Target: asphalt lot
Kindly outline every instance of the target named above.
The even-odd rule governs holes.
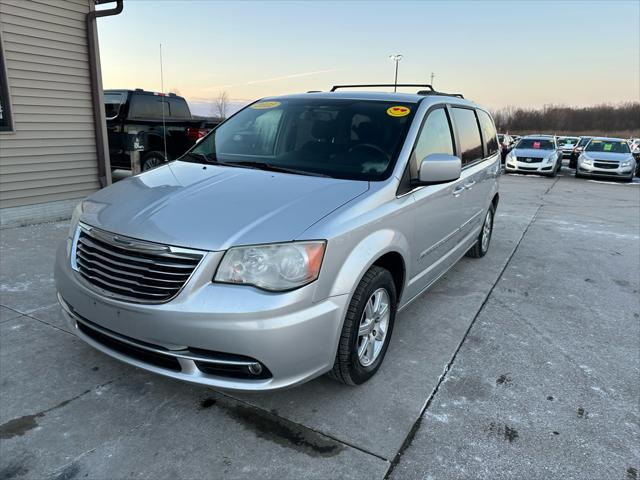
[[[231,394],[169,380],[120,363],[96,352],[67,332],[55,299],[52,269],[54,249],[68,229],[64,222],[1,230],[0,311],[0,479],[25,478],[73,479],[78,478],[383,478],[402,479],[487,478],[640,479],[640,185],[575,179],[566,172],[555,180],[533,176],[502,176],[501,196],[490,253],[481,260],[464,259],[428,292],[399,314],[387,358],[376,378],[361,387],[347,388],[323,377],[293,390],[264,394]]]

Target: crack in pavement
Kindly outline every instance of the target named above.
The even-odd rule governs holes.
[[[122,378],[125,374],[120,374],[115,378],[94,387],[86,390],[75,396],[69,399],[65,400],[54,406],[31,415],[25,415],[8,421],[0,425],[0,439],[9,439],[17,436],[21,436],[38,426],[37,419],[42,417],[50,412],[64,407],[87,394],[112,383]]]
[[[124,437],[136,431],[142,427],[148,424],[148,418],[158,410],[177,396],[177,394],[174,394],[146,412],[145,420],[129,428],[121,435],[114,439],[100,443],[77,455],[67,463],[51,471],[45,478],[50,478],[56,480],[63,480],[75,478],[79,468],[77,464],[78,460],[91,453],[106,446],[118,444]],[[105,386],[123,378],[126,374],[121,374],[120,376],[107,383],[97,386],[94,390]]]
[[[291,420],[271,411],[269,411],[248,401],[234,397],[221,391],[211,389],[217,394],[227,399],[240,404],[245,405],[263,416],[270,418],[276,418],[302,431],[307,431],[325,438],[336,443],[375,457],[389,464],[390,460],[382,456],[361,447],[305,425]]]
[[[431,394],[427,399],[419,415],[405,439],[400,449],[396,454],[389,467],[384,478],[386,480],[390,478],[393,472],[401,460],[404,453],[411,445],[417,433],[421,426],[422,421],[426,413],[452,366],[459,352],[474,324],[490,298],[496,286],[499,282],[530,228],[537,218],[539,213],[545,204],[544,201],[544,196],[548,194],[558,182],[559,178],[557,176],[555,181],[548,187],[540,197],[540,203],[522,233],[519,239],[481,305],[474,316],[449,362],[445,366],[444,370]]]

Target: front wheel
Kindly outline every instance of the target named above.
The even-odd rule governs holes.
[[[492,204],[486,213],[484,222],[476,241],[474,245],[466,254],[466,256],[474,258],[481,258],[487,254],[492,234],[495,210],[493,204]]]
[[[349,385],[358,385],[367,381],[377,372],[386,354],[394,324],[397,306],[397,295],[393,279],[389,271],[377,266],[372,266],[366,273],[358,285],[348,308],[343,327],[333,368],[329,373],[330,377],[342,383]]]

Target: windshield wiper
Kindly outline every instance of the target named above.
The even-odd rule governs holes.
[[[269,171],[297,174],[300,175],[311,176],[326,177],[331,178],[330,176],[325,174],[296,169],[274,165],[269,163],[252,161],[239,161],[235,162],[225,163],[217,162],[222,165],[229,166],[242,166]]]
[[[204,163],[209,164],[216,163],[218,162],[214,159],[209,159],[209,154],[194,152],[186,152],[183,157],[187,156],[191,158],[197,160],[184,160],[186,161],[194,163]]]

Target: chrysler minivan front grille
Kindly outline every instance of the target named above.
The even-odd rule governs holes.
[[[113,297],[137,302],[152,303],[165,302],[176,296],[186,283],[203,257],[203,253],[199,251],[173,247],[124,237],[80,224],[74,251],[75,268],[86,281]]]

